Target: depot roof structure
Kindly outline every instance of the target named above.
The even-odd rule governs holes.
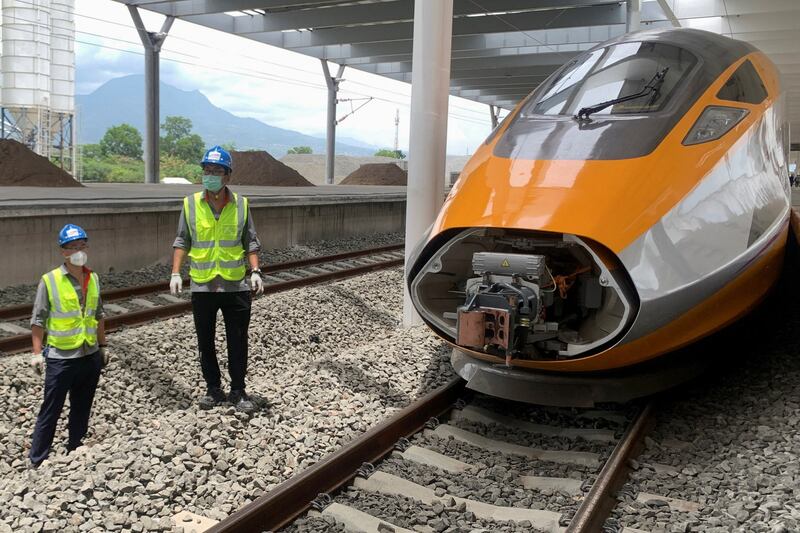
[[[579,52],[626,31],[627,2],[615,0],[455,0],[453,10],[453,30],[451,60],[451,95],[510,109],[558,67]],[[397,80],[410,82],[414,15],[414,0],[116,0],[122,3],[175,17],[185,21]],[[642,29],[670,25],[699,27],[751,42],[769,55],[780,68],[789,87],[791,112],[795,141],[800,141],[800,5],[797,0],[640,0],[639,15]]]

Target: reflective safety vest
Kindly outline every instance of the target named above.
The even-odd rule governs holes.
[[[98,322],[95,316],[99,297],[99,281],[96,273],[91,272],[85,296],[84,309],[81,310],[80,301],[77,293],[71,282],[59,267],[45,274],[42,278],[47,288],[50,308],[46,324],[48,344],[58,349],[65,350],[77,349],[85,343],[93,347],[97,342],[97,330]]]
[[[197,283],[206,283],[219,276],[228,281],[238,281],[244,279],[246,273],[245,258],[245,251],[242,245],[242,241],[248,210],[248,199],[230,191],[234,199],[226,204],[217,220],[205,199],[202,191],[184,198],[184,212],[192,240],[189,256],[190,260],[190,278]]]

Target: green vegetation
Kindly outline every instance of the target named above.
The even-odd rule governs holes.
[[[313,152],[312,148],[308,146],[296,146],[292,148],[290,148],[287,152],[287,154],[312,154]]]
[[[178,158],[184,161],[199,161],[202,157],[204,150],[203,140],[199,135],[191,133],[192,123],[190,119],[184,117],[174,116],[168,116],[160,127],[166,134],[160,138],[160,150],[162,156],[166,155]]]
[[[405,159],[406,155],[400,150],[381,149],[376,151],[374,155],[377,156],[388,157],[398,159]]]
[[[142,138],[137,129],[128,124],[122,124],[108,129],[103,137],[100,141],[99,146],[102,156],[106,157],[111,156],[121,156],[134,159],[141,159],[143,154],[142,147]]]
[[[142,137],[138,130],[129,124],[122,124],[108,129],[99,144],[88,144],[81,147],[83,181],[100,182],[118,182],[139,183],[143,182],[145,173],[142,158]],[[192,121],[184,117],[171,116],[166,118],[161,127],[164,133],[160,140],[160,177],[184,177],[190,181],[197,183],[201,180],[202,172],[199,162],[204,151],[203,139],[198,135],[191,133]]]
[[[177,157],[171,156],[166,156],[162,155],[160,162],[160,173],[162,177],[183,177],[194,183],[200,183],[203,175],[202,168],[199,164],[200,156],[194,161],[185,161]]]
[[[82,174],[84,181],[101,182],[116,182],[139,183],[143,182],[144,172],[144,164],[142,160],[117,155],[93,157],[87,157],[87,152],[91,154],[100,152],[99,145],[83,145]]]

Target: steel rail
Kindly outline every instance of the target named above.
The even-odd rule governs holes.
[[[290,270],[308,266],[334,262],[353,258],[402,250],[404,245],[399,244],[358,250],[325,256],[319,256],[293,261],[265,264],[260,267],[263,273],[269,273]],[[169,290],[169,281],[155,283],[102,291],[101,296],[104,301],[112,301],[133,296],[155,293]],[[16,320],[30,317],[33,305],[28,303],[0,308],[0,320]],[[186,285],[190,282],[188,277],[183,280]]]
[[[264,284],[264,294],[272,294],[296,288],[359,275],[373,271],[403,265],[404,259],[392,259],[374,263],[322,274],[274,283]],[[176,303],[112,316],[105,319],[106,332],[112,332],[126,326],[132,326],[148,322],[158,318],[164,318],[182,314],[191,309],[191,301]],[[31,335],[17,335],[0,338],[0,353],[8,354],[29,350],[31,345]],[[363,256],[375,255],[382,252],[374,252],[372,253],[362,253]]]
[[[352,479],[363,463],[371,463],[381,459],[391,452],[399,439],[412,435],[423,428],[428,420],[449,411],[462,393],[465,382],[460,378],[456,378],[447,384],[419,399],[388,419],[317,463],[281,484],[209,529],[207,533],[241,533],[275,531],[288,524],[308,510],[312,502],[318,495],[332,492]]]
[[[615,495],[616,491],[623,485],[630,471],[630,461],[640,453],[645,436],[655,421],[655,408],[653,403],[649,403],[639,411],[636,417],[616,446],[567,528],[565,533],[590,533],[602,531],[604,524],[617,502]]]

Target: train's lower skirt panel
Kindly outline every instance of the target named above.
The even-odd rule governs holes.
[[[620,403],[661,392],[698,376],[711,364],[711,358],[683,357],[666,357],[663,364],[648,365],[647,369],[631,369],[614,373],[592,374],[562,374],[519,369],[474,358],[455,348],[451,356],[451,363],[457,374],[467,381],[467,388],[495,397],[541,405],[588,408],[603,403],[616,402]]]

